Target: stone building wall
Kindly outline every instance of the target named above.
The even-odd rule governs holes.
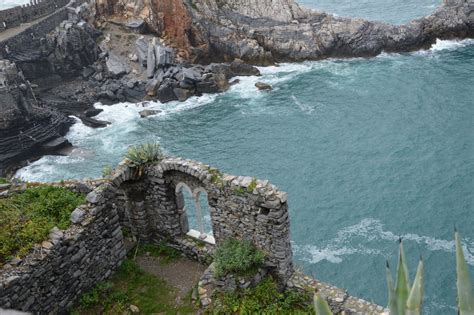
[[[53,14],[33,25],[17,35],[10,38],[4,41],[0,42],[0,58],[9,59],[8,56],[15,56],[21,59],[21,54],[26,51],[36,51],[39,55],[39,43],[40,39],[45,37],[48,33],[54,30],[60,23],[68,18],[68,12],[67,8],[61,8]]]
[[[72,226],[67,231],[51,230],[50,239],[35,247],[22,261],[14,260],[0,271],[0,309],[14,309],[38,313],[60,313],[66,311],[82,293],[109,277],[125,258],[125,252],[123,235],[125,229],[140,243],[165,243],[177,249],[187,256],[208,265],[212,262],[212,254],[215,248],[227,238],[235,238],[249,241],[266,253],[266,261],[257,281],[269,272],[278,278],[281,284],[291,289],[304,290],[310,288],[317,289],[331,304],[335,310],[343,311],[347,314],[388,314],[384,308],[350,296],[344,291],[322,283],[294,271],[290,238],[287,195],[268,182],[249,177],[227,175],[202,163],[168,156],[159,163],[134,169],[122,162],[107,180],[84,184],[60,184],[76,192],[87,193],[87,204],[76,209],[71,215]],[[183,188],[189,189],[195,200],[200,200],[199,195],[206,193],[209,206],[213,233],[209,235],[189,229],[188,213],[183,195]],[[212,278],[211,265],[199,282],[200,291],[205,293],[199,296],[204,306],[210,303]]]
[[[14,309],[41,314],[52,313],[50,314],[64,313],[83,293],[111,275],[120,264],[125,256],[125,252],[122,233],[117,212],[103,204],[88,205],[78,207],[71,215],[72,225],[65,231],[53,229],[48,240],[38,245],[21,261],[15,260],[0,270],[0,308],[7,309]]]
[[[212,236],[203,235],[202,245],[203,253],[199,253],[198,248],[188,244],[188,252],[203,260],[212,251],[213,243],[218,245],[228,238],[234,238],[251,241],[267,254],[266,265],[284,284],[293,273],[292,254],[290,239],[287,194],[280,191],[267,181],[263,181],[252,178],[222,174],[217,170],[198,162],[176,158],[166,158],[160,163],[146,168],[140,171],[123,165],[117,170],[110,183],[106,185],[103,198],[111,202],[121,216],[120,220],[123,225],[131,227],[132,234],[144,242],[166,242],[182,250],[186,239],[190,239],[188,235],[189,225],[180,189],[185,184],[197,198],[202,192],[207,194],[213,232]]]
[[[52,13],[62,7],[69,3],[70,0],[33,0],[28,4],[18,6],[4,10],[0,11],[0,32],[6,29],[18,26],[22,23],[26,23],[31,22],[37,19]]]

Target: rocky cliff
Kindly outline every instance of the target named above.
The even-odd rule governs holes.
[[[8,173],[24,159],[38,156],[44,153],[50,153],[67,145],[67,140],[60,138],[64,134],[71,123],[70,119],[56,111],[39,106],[34,95],[30,84],[24,77],[15,64],[5,60],[0,60],[0,111],[2,114],[0,117],[0,177]]]
[[[290,61],[313,60],[331,57],[344,57],[373,56],[383,51],[392,52],[409,51],[429,47],[438,38],[444,39],[474,37],[474,0],[447,0],[431,15],[400,26],[360,19],[344,18],[303,8],[293,0],[121,0],[96,0],[98,16],[104,19],[126,19],[132,17],[140,17],[145,21],[149,29],[165,39],[168,44],[179,50],[179,56],[188,61],[194,62],[229,61],[238,58],[257,64],[267,64],[277,61]]]

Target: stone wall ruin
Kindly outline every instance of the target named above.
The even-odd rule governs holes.
[[[316,289],[329,301],[333,309],[342,310],[349,314],[387,314],[383,307],[349,296],[347,292],[325,284],[294,271],[290,238],[287,195],[268,182],[249,177],[227,175],[202,163],[175,157],[168,157],[155,164],[134,168],[122,163],[108,179],[88,190],[87,203],[77,208],[71,215],[72,226],[66,231],[52,229],[49,240],[37,245],[25,258],[10,263],[0,270],[0,309],[15,309],[38,313],[65,313],[81,295],[111,275],[125,258],[124,230],[128,230],[139,243],[164,243],[181,251],[184,255],[210,266],[199,282],[200,291],[205,292],[212,278],[212,251],[227,238],[247,240],[266,253],[266,260],[255,281],[270,273],[284,286],[296,290]],[[189,229],[188,215],[182,189],[189,189],[195,202],[201,194],[207,194],[212,227],[212,235]],[[203,306],[210,304],[210,296],[203,294],[200,299]]]

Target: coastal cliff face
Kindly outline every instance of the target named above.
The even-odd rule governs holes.
[[[5,60],[0,60],[0,111],[2,115],[0,119],[0,176],[4,175],[10,171],[9,167],[13,167],[26,157],[33,157],[43,153],[49,153],[67,144],[67,141],[60,138],[67,130],[71,123],[70,119],[58,112],[50,109],[39,106],[37,102],[30,84],[24,77],[15,64]]]
[[[372,22],[361,19],[343,18],[302,8],[293,0],[218,0],[97,0],[97,14],[104,19],[125,19],[137,16],[145,21],[149,29],[157,34],[173,47],[179,50],[179,56],[190,62],[232,61],[235,57],[254,64],[266,64],[282,61],[314,60],[330,57],[342,57],[373,56],[383,51],[392,52],[408,51],[428,47],[437,39],[474,37],[474,0],[447,0],[431,15],[400,26],[377,22]]]

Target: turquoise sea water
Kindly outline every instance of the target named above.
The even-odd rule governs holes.
[[[45,157],[20,171],[17,175],[32,180],[53,180],[99,176],[104,165],[118,163],[129,145],[157,139],[168,153],[202,161],[220,168],[229,173],[267,178],[289,193],[292,237],[296,263],[319,279],[348,289],[349,293],[385,305],[387,300],[384,269],[386,259],[396,265],[397,239],[401,236],[405,241],[412,273],[420,254],[424,257],[426,268],[426,297],[425,314],[455,314],[456,295],[453,226],[457,225],[463,233],[467,258],[474,275],[474,41],[440,41],[428,51],[405,54],[384,54],[372,59],[329,60],[262,68],[262,78],[241,78],[241,82],[226,93],[193,98],[183,103],[155,104],[150,106],[164,111],[161,115],[147,119],[139,119],[140,104],[97,105],[105,110],[97,117],[113,122],[108,128],[95,130],[78,123],[67,136],[77,148],[70,157]],[[325,1],[325,10],[331,9],[341,15],[345,13],[399,23],[430,13],[436,1],[411,2],[379,0],[352,4],[354,10],[349,10],[349,1],[333,2]],[[253,84],[259,80],[271,83],[275,89],[269,93],[257,92]]]

